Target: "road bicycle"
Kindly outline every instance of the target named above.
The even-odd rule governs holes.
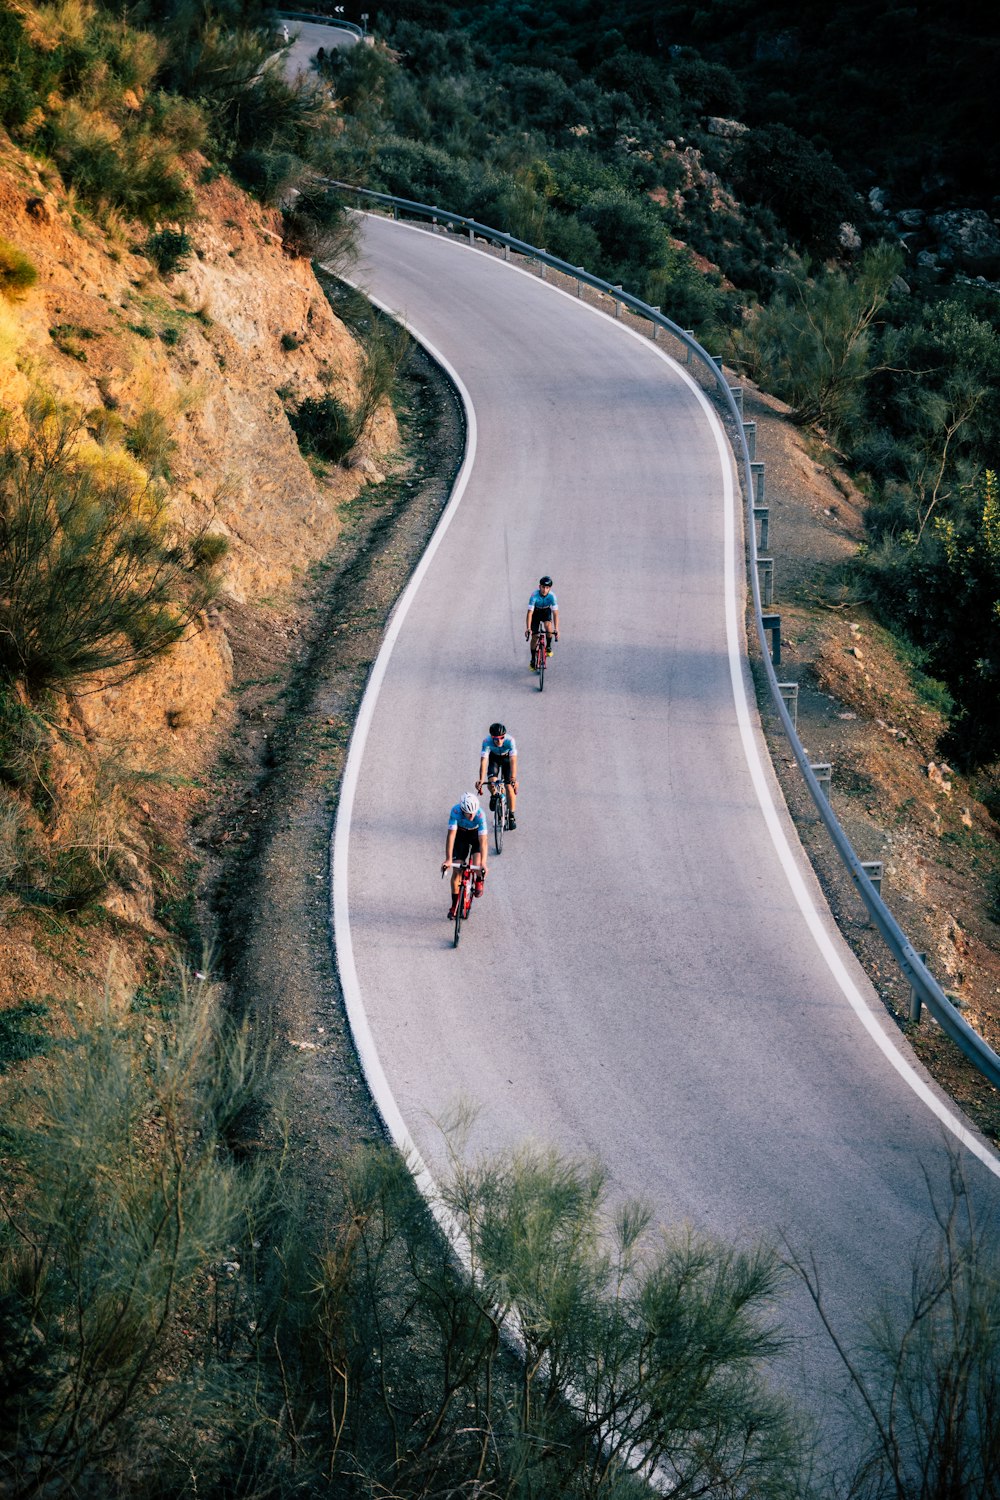
[[[452,861],[442,869],[442,878],[451,868],[459,868],[461,872],[460,883],[454,921],[454,937],[453,946],[459,946],[463,923],[470,914],[472,904],[474,879],[479,875],[484,882],[485,878],[479,867],[472,866],[470,854],[462,861]]]
[[[494,845],[497,855],[502,852],[504,834],[509,824],[509,805],[507,789],[502,776],[491,776],[487,782],[493,814],[493,827]]]
[[[537,672],[539,691],[543,691],[546,665],[551,656],[548,638],[544,625],[540,624],[532,656],[532,668]]]

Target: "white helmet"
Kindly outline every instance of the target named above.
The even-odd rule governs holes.
[[[480,804],[478,797],[471,791],[463,795],[461,799],[460,806],[463,813],[466,817],[471,819],[479,812]]]

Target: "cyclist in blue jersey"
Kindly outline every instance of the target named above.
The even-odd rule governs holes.
[[[530,641],[530,666],[535,670],[534,659],[539,630],[544,627],[547,637],[547,649],[551,655],[553,643],[558,640],[559,622],[558,605],[556,597],[552,590],[552,578],[545,574],[539,581],[538,589],[534,591],[529,599],[525,624],[525,638]]]
[[[442,872],[455,861],[451,880],[452,904],[448,914],[450,920],[455,920],[461,882],[460,871],[458,867],[469,853],[477,873],[473,880],[473,892],[476,897],[481,896],[487,868],[488,839],[487,822],[478,798],[474,793],[468,792],[451,808],[446,839],[445,860],[442,865]]]
[[[516,829],[515,804],[518,787],[517,774],[517,749],[515,739],[507,733],[506,726],[498,721],[490,725],[489,736],[482,742],[479,774],[476,785],[476,791],[481,794],[489,776],[496,775],[501,776],[507,788],[508,808],[508,829]]]

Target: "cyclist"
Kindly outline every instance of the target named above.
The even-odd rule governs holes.
[[[508,806],[508,829],[516,829],[515,805],[518,786],[517,775],[517,749],[515,739],[507,733],[506,726],[498,721],[490,724],[489,735],[482,743],[479,773],[476,785],[477,792],[481,793],[489,777],[495,774],[501,776],[507,788]]]
[[[487,823],[478,798],[473,792],[468,792],[451,808],[446,838],[445,860],[442,866],[442,872],[453,862],[451,885],[452,903],[447,917],[454,921],[459,899],[461,881],[460,864],[471,853],[471,862],[478,872],[473,879],[473,894],[480,897],[488,867],[487,861],[488,841]]]
[[[553,642],[558,640],[559,619],[557,598],[552,591],[552,579],[547,574],[540,578],[537,590],[533,592],[529,600],[525,624],[525,639],[530,641],[530,663],[532,670],[537,670],[534,659],[540,629],[544,625],[547,638],[547,649],[551,655]]]

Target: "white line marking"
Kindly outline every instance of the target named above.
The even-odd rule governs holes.
[[[348,869],[351,819],[361,764],[375,708],[395,642],[421,582],[461,502],[475,461],[478,430],[475,408],[464,382],[448,361],[399,314],[365,292],[368,299],[399,322],[424,347],[452,381],[465,409],[468,436],[465,455],[449,500],[412,575],[391,614],[386,633],[367,682],[352,735],[342,783],[332,842],[332,908],[334,939],[344,1000],[354,1041],[369,1090],[393,1142],[407,1160],[418,1187],[445,1233],[467,1265],[472,1264],[457,1220],[442,1207],[439,1190],[405,1124],[386,1075],[370,1028],[355,964],[349,912]]]
[[[775,806],[753,729],[741,657],[735,566],[736,511],[731,449],[719,417],[696,381],[672,356],[625,323],[617,327],[667,363],[690,388],[705,413],[714,438],[723,478],[726,630],[732,690],[744,756],[769,834],[793,895],[822,958],[861,1023],[902,1079],[954,1137],[1000,1179],[1000,1159],[938,1098],[891,1037],[883,1031],[844,963],[813,901]],[[346,765],[333,841],[333,906],[335,941],[346,1007],[369,1088],[393,1141],[410,1157],[415,1178],[451,1238],[455,1237],[438,1213],[439,1198],[431,1176],[407,1130],[378,1057],[362,999],[352,949],[348,905],[347,861],[350,818],[364,747],[389,657],[417,588],[465,491],[475,454],[477,428],[474,406],[466,387],[450,363],[397,312],[365,293],[376,305],[402,323],[451,377],[465,407],[470,441],[453,494],[410,581],[395,609],[361,703]],[[492,263],[529,278],[588,312],[607,320],[609,314],[515,264],[490,257]],[[426,230],[398,221],[395,228],[424,236]],[[471,248],[463,242],[443,241],[465,253]]]

